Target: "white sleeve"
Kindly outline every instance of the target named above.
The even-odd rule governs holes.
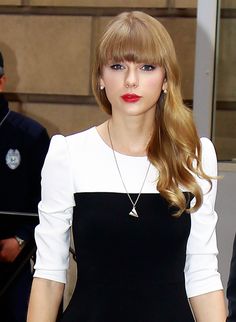
[[[209,191],[210,184],[205,180],[198,178],[196,178],[203,192],[203,202],[200,208],[195,212],[191,214],[191,230],[187,245],[185,271],[185,276],[186,290],[188,298],[195,296],[222,289],[222,285],[218,268],[217,256],[218,252],[216,238],[216,231],[217,215],[214,209],[217,189],[217,179],[212,179],[212,189]],[[214,147],[211,141],[206,138],[201,138],[202,150],[202,159],[203,169],[206,174],[212,176],[217,176],[217,161]],[[193,205],[195,201],[194,199],[191,204]]]
[[[42,198],[38,206],[40,223],[35,230],[35,238],[37,246],[36,262],[35,267],[35,277],[44,278],[64,283],[66,282],[66,274],[69,263],[70,229],[72,222],[72,215],[74,203],[74,196],[72,176],[66,138],[61,135],[57,135],[52,138],[48,153],[42,171]]]

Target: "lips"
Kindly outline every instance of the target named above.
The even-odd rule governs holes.
[[[141,98],[142,97],[135,94],[130,94],[128,93],[121,96],[121,97],[125,102],[134,103],[140,100]]]

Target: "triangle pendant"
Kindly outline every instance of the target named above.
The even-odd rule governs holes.
[[[129,215],[135,217],[139,218],[138,217],[138,215],[136,210],[134,206],[133,208],[130,212]]]

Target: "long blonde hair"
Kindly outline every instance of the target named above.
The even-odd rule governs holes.
[[[169,34],[162,24],[152,17],[145,13],[137,11],[121,13],[110,22],[104,32],[97,46],[92,77],[92,84],[94,94],[98,103],[108,114],[112,115],[112,108],[110,103],[106,96],[105,90],[100,90],[100,81],[102,74],[102,69],[109,61],[118,62],[126,61],[149,64],[155,64],[161,66],[165,69],[165,77],[167,82],[168,90],[167,94],[162,93],[157,103],[156,114],[156,121],[152,137],[147,148],[147,154],[149,159],[152,163],[159,171],[159,176],[157,182],[157,189],[164,198],[173,206],[177,207],[176,216],[180,215],[185,211],[196,211],[200,206],[202,202],[202,191],[196,180],[196,176],[208,180],[211,185],[211,178],[203,172],[201,160],[202,152],[201,145],[193,119],[191,110],[184,105],[181,93],[180,74],[174,46]],[[185,196],[180,187],[184,187],[189,192],[193,194],[196,199],[195,205],[191,209],[187,209]]]

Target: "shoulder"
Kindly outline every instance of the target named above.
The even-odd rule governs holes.
[[[211,140],[205,137],[203,137],[199,140],[201,141],[202,153],[202,165],[205,172],[210,175],[216,175],[217,162],[217,158],[215,148]]]
[[[39,136],[42,132],[46,132],[46,129],[40,123],[33,119],[29,117],[13,111],[11,111],[11,112],[8,119],[11,125],[15,130],[16,131],[20,132],[23,134],[25,134],[35,137]]]
[[[69,135],[65,137],[68,142],[80,141],[87,140],[89,138],[95,137],[94,136],[94,132],[95,134],[96,128],[94,127],[90,127],[92,128],[89,128],[80,132],[78,132],[74,134]]]
[[[212,142],[209,138],[205,137],[201,137],[200,140],[202,148],[202,151],[205,153],[211,154],[215,154],[215,150],[214,146]]]
[[[77,150],[80,149],[85,148],[89,145],[90,148],[96,140],[96,129],[95,127],[91,127],[91,128],[85,130],[71,135],[65,137],[65,140],[67,144],[70,149],[75,147]]]
[[[42,174],[43,174],[43,182],[47,182],[48,178],[55,180],[57,183],[59,176],[60,178],[64,177],[63,182],[69,179],[64,179],[70,176],[70,172],[72,175],[73,169],[72,164],[76,163],[76,167],[78,167],[78,156],[83,156],[87,146],[88,146],[87,141],[89,137],[94,135],[92,133],[95,129],[92,128],[85,131],[77,133],[72,135],[66,136],[59,134],[54,135],[51,139],[49,149],[45,161]],[[90,147],[87,148],[90,149]]]
[[[71,135],[66,136],[60,135],[62,134],[57,134],[52,137],[50,145],[50,151],[55,150],[60,151],[61,149],[65,150],[72,150],[76,149],[78,152],[83,146],[87,146],[88,140],[90,143],[93,139],[94,141],[95,131],[95,127],[93,127],[88,129]]]

